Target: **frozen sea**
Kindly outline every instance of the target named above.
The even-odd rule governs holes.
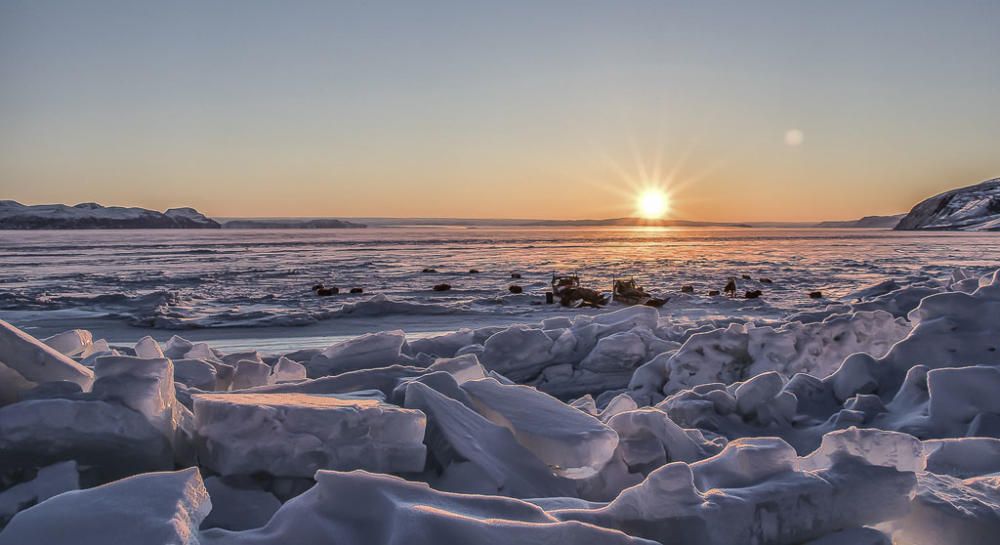
[[[553,272],[580,274],[583,285],[609,291],[613,277],[633,277],[651,293],[670,297],[660,316],[682,323],[780,320],[793,313],[821,309],[864,287],[890,278],[910,282],[926,278],[944,279],[957,267],[981,274],[1000,267],[1000,236],[980,234],[853,229],[488,227],[402,226],[333,230],[107,230],[0,232],[0,317],[40,337],[72,328],[85,328],[113,342],[128,343],[148,334],[162,341],[177,333],[228,350],[252,348],[277,351],[314,346],[372,331],[403,328],[412,337],[469,327],[538,321],[556,315],[586,312],[542,304]],[[750,300],[707,296],[708,289],[721,289],[728,277],[738,277],[741,289],[763,289],[762,299]],[[340,296],[316,297],[310,289],[316,283],[340,287]],[[432,285],[450,283],[452,291],[433,292]],[[512,283],[524,287],[522,296],[507,292]],[[825,299],[809,299],[807,293],[822,290]],[[694,286],[694,295],[680,294],[682,285]],[[352,287],[364,288],[363,295],[344,294]]]

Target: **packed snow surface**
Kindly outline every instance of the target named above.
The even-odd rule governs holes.
[[[445,333],[415,337],[397,323],[316,346],[224,348],[199,338],[155,334],[120,343],[78,324],[42,335],[0,322],[0,545],[30,543],[126,543],[194,545],[468,543],[727,545],[923,545],[996,543],[1000,526],[1000,270],[929,268],[844,284],[841,298],[792,302],[791,288],[773,288],[775,302],[681,294],[681,307],[615,306],[602,311],[526,310],[517,323],[465,321]]]

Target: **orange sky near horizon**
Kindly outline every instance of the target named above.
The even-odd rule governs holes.
[[[210,3],[33,2],[14,0],[0,5],[0,197],[29,204],[94,202],[159,209],[189,205],[213,217],[398,217],[594,219],[634,216],[636,194],[646,186],[660,186],[671,194],[670,218],[712,221],[819,221],[901,213],[928,195],[1000,176],[1000,79],[999,3],[911,1],[814,3],[774,1],[756,5],[730,0],[706,2],[574,2],[570,12],[553,3],[460,4],[432,1],[417,5],[305,4],[293,9],[268,2]]]

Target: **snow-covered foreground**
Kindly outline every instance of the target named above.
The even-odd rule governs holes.
[[[382,331],[321,348],[275,354],[228,352],[175,336],[163,344],[149,337],[122,347],[75,329],[39,340],[3,321],[0,326],[0,544],[315,544],[570,543],[917,545],[996,543],[1000,532],[1000,310],[1000,271],[983,276],[957,271],[946,281],[896,279],[871,286],[835,303],[764,324],[752,321],[691,327],[644,306],[594,315],[548,317],[538,323],[474,328],[413,340],[402,331]]]

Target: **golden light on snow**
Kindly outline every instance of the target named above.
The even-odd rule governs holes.
[[[798,147],[803,143],[804,139],[804,134],[802,130],[796,129],[790,129],[786,131],[784,138],[785,144],[790,147]]]
[[[669,208],[669,198],[665,192],[656,188],[649,188],[642,191],[637,198],[637,210],[640,217],[647,219],[658,219],[663,217],[667,212]]]

